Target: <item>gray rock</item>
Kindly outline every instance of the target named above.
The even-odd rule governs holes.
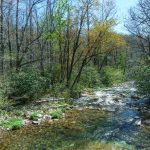
[[[133,117],[136,119],[137,119],[141,118],[138,116]]]
[[[43,118],[43,119],[47,121],[52,119],[52,116],[48,115],[44,115]]]
[[[86,97],[90,96],[86,93],[82,94],[81,93],[81,97]]]
[[[135,95],[131,95],[131,98],[135,100],[139,100],[141,98],[139,96]]]
[[[55,121],[59,121],[59,119],[52,119]]]
[[[103,108],[101,109],[109,112],[115,112],[117,110],[115,108],[111,107],[112,108],[108,107],[107,108]]]
[[[95,100],[99,100],[99,97],[93,96],[89,98],[91,99],[89,100],[97,101]]]
[[[32,121],[27,119],[24,120],[24,125],[26,125],[27,126],[32,124]]]
[[[135,125],[140,126],[141,126],[141,119],[139,119],[135,121]]]
[[[32,124],[37,125],[39,125],[39,122],[37,121],[32,121]]]
[[[133,120],[135,119],[131,118],[126,121],[128,122],[133,122]]]
[[[32,124],[36,125],[40,125],[43,120],[41,119],[36,120],[38,121],[32,121]]]
[[[150,119],[145,119],[147,120],[143,120],[142,123],[142,124],[149,125],[150,125]]]

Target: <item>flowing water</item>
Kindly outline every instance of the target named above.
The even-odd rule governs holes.
[[[144,127],[141,123],[144,115],[149,116],[149,99],[143,98],[136,100],[132,98],[136,91],[131,84],[126,84],[119,87],[110,88],[98,91],[95,92],[96,97],[92,98],[88,95],[81,98],[75,101],[76,109],[70,110],[66,112],[66,118],[52,123],[46,123],[39,126],[31,126],[25,127],[19,130],[13,131],[9,131],[2,133],[1,132],[0,147],[1,150],[45,150],[118,150],[122,149],[131,150],[137,149],[138,150],[150,150],[150,129],[149,125]],[[144,108],[146,112],[139,110],[139,108]]]

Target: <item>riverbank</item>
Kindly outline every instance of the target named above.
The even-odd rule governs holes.
[[[38,125],[39,125],[44,122],[52,122],[65,117],[64,113],[65,113],[66,110],[70,109],[71,105],[67,104],[64,99],[60,99],[49,97],[45,97],[47,98],[43,98],[28,104],[22,105],[16,105],[13,103],[8,103],[5,107],[1,109],[0,124],[0,128],[6,130],[13,130],[18,129],[24,126],[33,125],[31,124]]]

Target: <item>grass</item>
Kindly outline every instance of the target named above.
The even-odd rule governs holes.
[[[1,123],[0,126],[6,129],[10,129],[14,130],[19,129],[23,126],[23,120],[18,118],[12,118],[7,120],[6,120]]]
[[[61,119],[62,118],[63,110],[59,109],[57,110],[50,113],[50,114],[52,117],[52,119]]]
[[[39,113],[35,112],[33,112],[30,116],[30,120],[34,120],[34,121],[38,120],[39,116]]]
[[[15,115],[19,117],[23,115],[23,112],[19,110],[16,110],[14,113]]]

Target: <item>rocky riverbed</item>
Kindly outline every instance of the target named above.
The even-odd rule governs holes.
[[[83,108],[98,109],[110,112],[114,112],[114,113],[123,111],[127,113],[129,113],[126,121],[129,122],[131,121],[138,125],[147,124],[145,125],[150,125],[150,98],[143,96],[139,95],[134,84],[134,82],[127,82],[122,84],[121,84],[118,86],[110,88],[100,89],[102,90],[97,90],[93,93],[90,93],[86,92],[82,94],[82,97],[74,101],[74,105],[79,108]],[[132,113],[130,116],[131,111],[133,111],[134,115]]]

